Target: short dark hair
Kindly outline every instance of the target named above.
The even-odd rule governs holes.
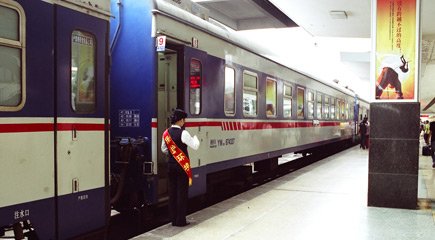
[[[187,113],[184,111],[180,109],[175,109],[170,117],[170,121],[172,125],[173,124],[177,122],[182,119],[185,119],[187,117]]]

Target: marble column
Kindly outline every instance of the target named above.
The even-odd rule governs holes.
[[[420,102],[404,103],[376,102],[370,104],[370,135],[369,158],[368,191],[368,206],[411,209],[416,209],[417,205],[418,181],[419,141],[419,130]]]

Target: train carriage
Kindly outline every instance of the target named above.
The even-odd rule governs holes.
[[[233,176],[246,177],[254,171],[273,171],[278,164],[277,158],[286,153],[297,152],[305,154],[327,150],[330,144],[346,144],[354,140],[357,132],[356,123],[368,114],[368,103],[358,98],[353,92],[330,85],[272,60],[268,51],[240,37],[236,33],[208,20],[207,11],[191,1],[149,0],[90,0],[85,2],[80,0],[0,0],[0,236],[12,226],[17,239],[25,234],[29,238],[36,236],[40,239],[67,239],[87,237],[103,239],[110,217],[110,210],[126,211],[164,204],[168,197],[166,159],[160,150],[162,132],[169,126],[168,117],[174,108],[183,108],[189,115],[186,128],[199,137],[201,144],[199,150],[190,152],[194,184],[189,190],[189,197],[205,195],[211,185]],[[248,173],[240,174],[240,168],[250,169]]]
[[[112,36],[111,103],[111,138],[146,138],[147,144],[143,145],[144,158],[139,161],[147,171],[138,178],[145,183],[135,188],[140,197],[130,195],[131,199],[143,198],[146,203],[152,205],[167,201],[167,181],[165,156],[160,152],[161,134],[169,126],[168,117],[173,109],[181,108],[190,114],[186,126],[190,133],[198,136],[201,142],[200,149],[190,152],[194,183],[189,189],[190,198],[207,193],[207,185],[220,179],[212,179],[214,174],[232,170],[240,166],[251,165],[257,170],[274,170],[279,156],[291,152],[311,153],[324,150],[325,145],[335,143],[344,144],[355,139],[356,127],[360,113],[359,104],[363,102],[353,92],[321,82],[310,76],[293,70],[270,59],[267,50],[253,44],[249,40],[241,38],[234,32],[207,20],[207,12],[194,2],[157,0],[152,2],[138,1],[127,1],[111,5],[115,18],[112,22]],[[115,153],[111,155],[114,165],[112,174],[120,176],[124,168],[121,164],[116,165]],[[222,178],[224,174],[216,174],[217,178]]]
[[[41,239],[68,239],[84,233],[99,230],[103,231],[106,224],[108,206],[105,200],[108,195],[108,169],[106,165],[108,157],[108,139],[107,70],[108,50],[107,43],[109,28],[109,1],[96,0],[84,5],[79,1],[50,1],[0,0],[0,149],[1,155],[0,166],[0,229],[3,236],[6,227],[13,225],[17,239],[25,235],[37,235]]]

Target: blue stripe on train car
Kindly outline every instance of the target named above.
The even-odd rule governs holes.
[[[55,220],[54,198],[50,198],[41,200],[23,203],[2,208],[0,208],[0,226],[7,226],[13,223],[26,220],[30,220],[30,223],[35,230],[39,239],[55,239],[54,218]]]
[[[104,188],[95,189],[86,191],[81,191],[76,193],[58,197],[59,215],[59,239],[69,239],[77,235],[77,233],[86,233],[105,227],[105,192]]]

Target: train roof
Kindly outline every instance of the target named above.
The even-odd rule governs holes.
[[[170,17],[199,29],[219,38],[238,46],[287,68],[312,79],[351,96],[358,96],[356,93],[346,88],[321,80],[307,72],[297,69],[293,66],[289,66],[279,61],[275,53],[261,45],[257,44],[242,36],[235,31],[211,19],[208,19],[207,11],[197,9],[197,4],[193,3],[189,4],[179,4],[164,0],[154,0],[155,4],[155,8],[154,12],[159,12],[167,15]],[[369,102],[359,97],[357,97],[362,101]],[[195,10],[189,11],[189,6]]]
[[[111,15],[111,0],[66,0],[62,1],[56,0],[42,0],[42,1],[63,6],[72,9],[91,15],[108,20],[110,19]]]

